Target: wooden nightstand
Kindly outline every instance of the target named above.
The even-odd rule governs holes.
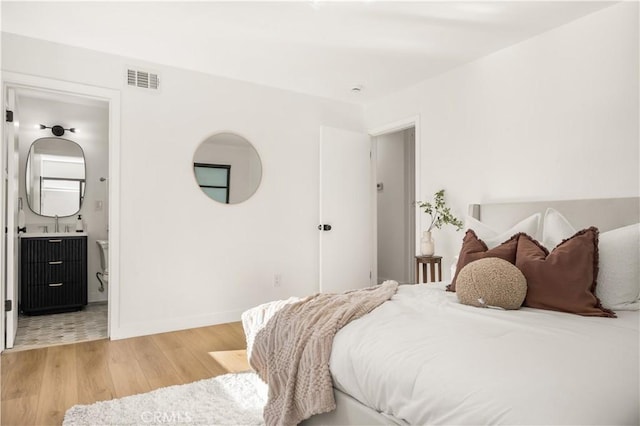
[[[427,283],[427,264],[431,265],[430,266],[430,282],[441,281],[442,279],[441,256],[428,256],[423,255],[419,256],[415,256],[416,262],[416,281],[420,284],[420,264],[422,264],[423,278],[423,283]],[[438,278],[436,281],[436,266],[437,264]]]

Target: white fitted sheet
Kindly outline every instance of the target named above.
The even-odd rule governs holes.
[[[395,296],[369,314],[347,325],[335,337],[330,365],[335,387],[376,410],[411,424],[639,424],[639,312],[619,312],[617,319],[585,317],[557,312],[525,308],[515,311],[502,311],[459,305],[455,293],[444,292],[445,283],[400,286]]]

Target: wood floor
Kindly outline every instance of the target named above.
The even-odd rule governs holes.
[[[118,398],[176,384],[183,384],[231,372],[246,370],[245,340],[240,322],[114,341],[104,340],[16,352],[2,353],[1,366],[1,425],[60,425],[67,409],[76,404],[89,404],[97,401]]]

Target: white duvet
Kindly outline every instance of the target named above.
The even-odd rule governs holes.
[[[500,311],[459,305],[455,293],[444,292],[444,284],[401,285],[395,296],[369,314],[351,323],[338,332],[334,341],[330,365],[335,387],[374,409],[414,424],[639,424],[639,312],[618,312],[619,318],[597,318],[526,308],[516,311]]]

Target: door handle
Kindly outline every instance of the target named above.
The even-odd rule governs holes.
[[[325,231],[330,231],[332,228],[332,226],[328,224],[322,224],[318,225],[318,230]]]

